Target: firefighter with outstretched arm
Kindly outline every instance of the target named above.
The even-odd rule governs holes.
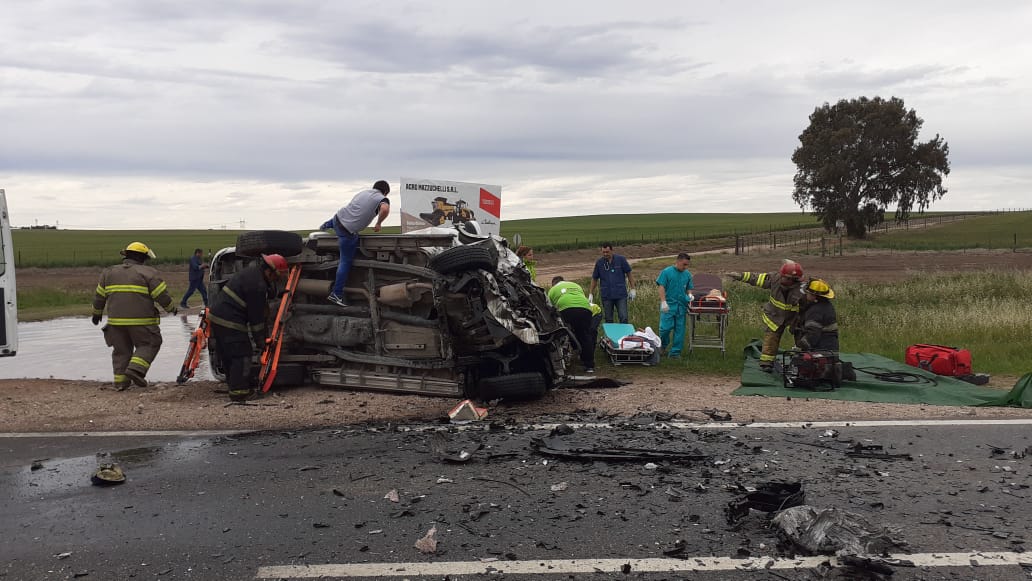
[[[230,399],[234,401],[245,401],[256,393],[252,375],[252,365],[254,354],[264,349],[267,332],[266,325],[266,310],[268,303],[276,294],[276,281],[287,274],[288,267],[285,258],[278,254],[268,254],[232,276],[215,297],[208,316],[216,351],[223,365]]]
[[[731,279],[769,290],[770,294],[762,309],[762,317],[765,327],[759,364],[762,371],[771,372],[778,352],[782,335],[796,322],[804,292],[800,283],[803,276],[803,269],[799,263],[786,259],[780,269],[772,273],[732,272],[727,274]]]

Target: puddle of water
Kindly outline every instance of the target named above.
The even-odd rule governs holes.
[[[18,323],[19,349],[15,357],[0,358],[0,379],[29,378],[112,381],[111,348],[106,346],[100,327],[91,324],[89,317]],[[174,382],[180,370],[189,344],[190,336],[198,324],[199,314],[183,314],[178,316],[165,316],[160,319],[163,344],[147,376],[148,380],[158,382]],[[194,376],[195,380],[212,380],[205,350],[201,355],[201,359]]]
[[[5,482],[5,478],[0,477],[0,490],[7,488],[11,496],[24,495],[37,497],[65,491],[92,488],[90,478],[99,465],[105,463],[117,463],[131,480],[134,472],[141,476],[147,473],[143,468],[151,465],[158,461],[170,466],[188,462],[203,462],[208,456],[197,453],[209,443],[204,440],[185,440],[164,445],[112,451],[108,453],[100,452],[94,455],[65,458],[48,458],[39,460],[43,466],[35,471],[28,465],[9,474],[10,482]]]

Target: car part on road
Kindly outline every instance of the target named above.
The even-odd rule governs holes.
[[[729,524],[733,524],[748,515],[751,509],[769,513],[777,512],[792,507],[800,505],[804,502],[805,493],[800,482],[784,482],[772,481],[761,483],[754,491],[747,491],[745,495],[729,502],[725,510],[725,515]]]
[[[340,258],[336,235],[314,232],[304,239],[291,232],[258,231],[241,234],[237,247],[220,250],[212,257],[210,291],[216,294],[233,274],[267,252],[285,255],[291,268],[300,270],[292,301],[279,319],[282,327],[281,351],[273,386],[309,383],[379,391],[483,400],[533,400],[566,381],[572,350],[571,333],[503,238],[440,228],[402,235],[362,236],[345,288],[348,307],[325,304]],[[221,381],[225,376],[212,339],[207,344],[213,375]],[[270,300],[272,314],[279,302]]]
[[[126,481],[126,477],[123,471],[117,464],[110,463],[106,463],[100,465],[97,471],[91,477],[92,484],[96,486],[108,486],[121,484]]]
[[[807,504],[782,510],[771,520],[782,538],[807,554],[870,555],[886,554],[907,545],[896,528],[872,525],[860,515],[835,508],[830,508],[819,510]]]
[[[565,441],[559,437],[549,437],[532,439],[532,445],[537,452],[544,455],[569,459],[582,460],[634,461],[643,460],[664,460],[672,462],[693,462],[709,460],[710,456],[703,454],[696,449],[686,451],[676,450],[661,450],[625,447],[601,447],[597,448],[575,445]]]

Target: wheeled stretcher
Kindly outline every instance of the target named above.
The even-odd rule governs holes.
[[[601,327],[602,331],[599,340],[600,345],[614,365],[630,364],[651,365],[658,363],[659,359],[659,347],[651,343],[648,338],[636,334],[636,329],[632,324],[610,323],[603,323]]]
[[[688,352],[693,352],[694,348],[712,348],[721,350],[722,355],[726,355],[726,334],[730,309],[730,305],[722,288],[722,280],[718,275],[708,274],[696,274],[693,278],[694,287],[693,292],[694,298],[687,307],[688,327]]]

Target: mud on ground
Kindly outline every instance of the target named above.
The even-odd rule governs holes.
[[[355,392],[319,387],[307,387],[284,390],[247,405],[226,405],[225,386],[214,382],[191,382],[182,387],[167,382],[117,393],[105,383],[43,379],[0,380],[0,415],[8,432],[86,432],[112,430],[221,429],[233,430],[294,429],[368,422],[419,422],[440,420],[456,402],[451,399]],[[687,375],[636,377],[633,367],[621,367],[616,377],[633,383],[616,389],[559,389],[539,401],[523,404],[499,404],[491,407],[489,419],[526,421],[536,417],[575,414],[582,419],[627,417],[640,413],[676,414],[680,419],[708,420],[700,409],[719,408],[730,412],[734,421],[841,420],[900,418],[999,418],[1032,417],[1032,410],[1005,408],[964,408],[810,400],[730,396],[739,383],[737,377]],[[1032,253],[994,252],[873,252],[835,257],[799,257],[808,271],[832,280],[855,279],[883,282],[902,279],[921,272],[938,272],[1032,269]],[[68,268],[18,270],[18,287],[94,288],[99,268]],[[538,279],[547,281],[555,273],[571,278],[588,277],[598,254],[596,249],[539,254]],[[775,254],[739,256],[720,254],[707,258],[707,271],[764,271],[777,267],[780,256],[793,256],[789,251]],[[676,254],[680,249],[671,245],[647,245],[615,249],[633,259]],[[185,266],[178,269],[164,269],[166,280],[186,279]],[[994,377],[993,386],[1009,389],[1017,378]]]

